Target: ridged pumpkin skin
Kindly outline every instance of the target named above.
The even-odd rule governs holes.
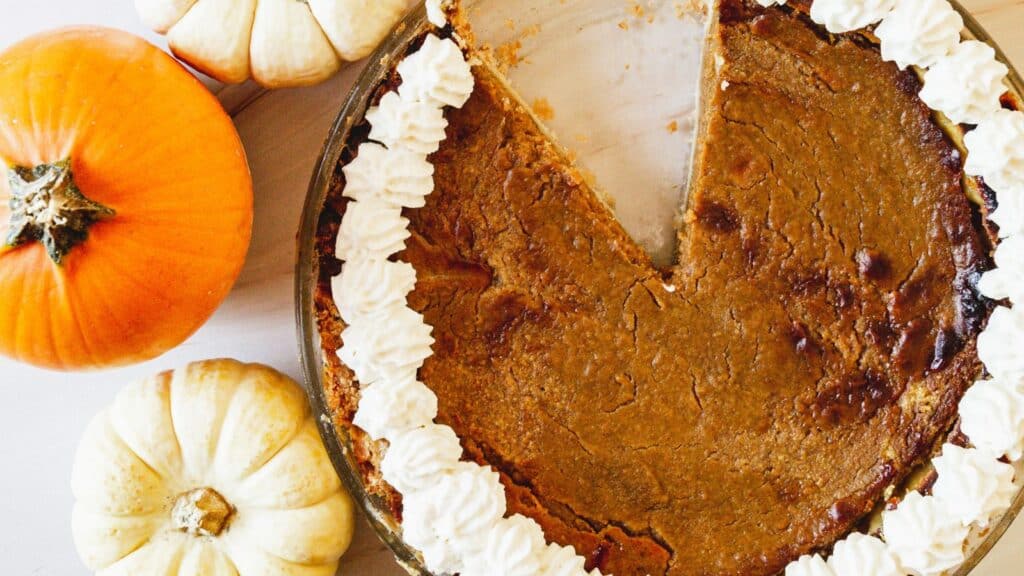
[[[134,363],[155,357],[184,341],[207,320],[229,292],[242,267],[249,242],[253,216],[252,184],[243,148],[231,120],[204,86],[170,56],[130,33],[100,28],[73,28],[32,37],[0,55],[0,353],[34,365],[56,369],[89,369]],[[11,167],[30,168],[69,159],[74,182],[86,198],[115,212],[88,228],[88,236],[57,264],[39,241],[8,246],[12,202]]]
[[[299,384],[270,368],[226,359],[196,363],[131,384],[120,393],[112,405],[94,418],[82,437],[72,470],[71,485],[76,500],[71,523],[75,544],[84,563],[99,576],[334,576],[353,535],[353,503],[341,485],[317,430],[317,421]]]

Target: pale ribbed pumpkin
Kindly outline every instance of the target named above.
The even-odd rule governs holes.
[[[409,4],[409,0],[134,0],[142,21],[158,32],[167,35],[170,47],[176,55],[197,69],[223,82],[238,83],[251,77],[264,86],[275,88],[315,84],[328,78],[338,71],[344,61],[353,61],[366,57],[395,25]]]
[[[194,364],[176,372],[165,373],[127,387],[110,407],[93,420],[80,443],[73,470],[72,487],[76,501],[72,520],[75,543],[86,565],[102,576],[333,576],[353,534],[353,507],[330,462],[302,390],[295,382],[267,367],[221,360]]]

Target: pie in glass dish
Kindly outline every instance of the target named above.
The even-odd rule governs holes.
[[[989,522],[1015,495],[1013,467],[1024,430],[1024,396],[1006,340],[1024,327],[1011,307],[1017,257],[995,252],[1001,236],[1010,247],[1019,224],[1015,200],[997,204],[993,184],[1024,195],[1023,153],[1006,137],[1020,122],[1003,82],[1008,70],[982,47],[958,40],[962,22],[948,4],[925,0],[898,3],[827,0],[766,5],[747,0],[720,0],[709,8],[696,152],[673,265],[659,267],[627,231],[476,41],[460,5],[427,3],[435,29],[422,35],[376,91],[364,123],[353,131],[319,222],[316,311],[325,364],[324,383],[336,423],[349,433],[364,485],[403,525],[405,539],[435,574],[773,575],[942,574],[962,563],[967,532]],[[967,151],[962,133],[977,126],[994,134]],[[935,456],[935,470],[911,490],[910,477]]]

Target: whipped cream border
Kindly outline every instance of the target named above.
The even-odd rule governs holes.
[[[447,107],[462,107],[475,86],[464,52],[453,41],[431,34],[422,49],[406,57],[398,71],[416,89],[387,93],[394,114],[380,109],[369,115],[375,134],[389,134],[386,142],[372,142],[374,160],[345,166],[346,175],[361,184],[354,200],[373,218],[344,218],[339,233],[345,259],[342,275],[334,279],[335,293],[354,293],[356,305],[345,307],[346,343],[339,352],[368,393],[362,397],[354,422],[370,426],[372,438],[390,442],[381,474],[404,496],[407,510],[403,528],[431,571],[469,576],[495,576],[518,574],[600,576],[600,571],[585,572],[583,559],[570,548],[547,543],[538,523],[522,516],[505,517],[504,488],[493,469],[464,461],[458,438],[449,427],[435,424],[437,395],[415,378],[432,345],[431,329],[406,303],[413,286],[391,258],[404,247],[408,224],[400,209],[423,207],[423,198],[434,190],[426,185],[425,161],[445,137],[435,117]],[[929,496],[912,493],[897,507],[884,513],[882,538],[853,533],[837,543],[833,557],[805,556],[788,565],[785,576],[845,576],[863,573],[939,576],[963,561],[963,547],[970,530],[984,527],[1008,508],[1016,491],[1002,459],[1019,460],[1024,439],[1024,364],[1011,349],[1024,335],[1024,313],[1000,305],[995,314],[1006,319],[979,336],[979,355],[994,378],[979,384],[990,393],[964,395],[960,408],[966,431],[975,434],[981,445],[967,449],[948,445],[937,459],[939,471],[959,462],[958,477],[939,478],[944,488]],[[953,7],[945,0],[816,0],[828,9],[811,10],[811,17],[831,32],[842,33],[879,22],[882,57],[903,68],[912,64],[925,74],[924,102],[952,119],[976,121],[987,134],[1009,133],[1022,123],[1022,112],[1004,112],[999,103],[1008,70],[990,50],[975,50],[965,61],[962,19],[949,17],[920,20],[937,7],[946,14]],[[965,141],[972,175],[981,177],[996,194],[1024,195],[1024,142],[1008,136],[992,147],[992,138]],[[1001,269],[986,273],[979,289],[989,297],[1004,299],[1006,290],[985,288],[1007,284]],[[439,29],[447,26],[447,0],[426,0],[429,21]],[[996,265],[1024,269],[1024,254],[1002,254]],[[1002,235],[1014,245],[1024,234],[1014,230]],[[986,418],[994,409],[993,398],[998,399],[999,418]],[[377,270],[377,274],[344,274],[349,270]],[[764,7],[786,0],[756,0]],[[1006,210],[1015,210],[1024,203],[1010,201]],[[1015,289],[1008,298],[1013,305],[1019,292]],[[944,41],[955,31],[959,42]],[[992,481],[992,469],[1005,471]]]

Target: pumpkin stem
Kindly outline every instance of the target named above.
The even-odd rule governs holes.
[[[236,510],[220,494],[211,488],[201,488],[184,493],[178,497],[171,512],[173,525],[179,530],[194,536],[199,536],[218,537],[228,525]]]
[[[12,195],[9,203],[11,212],[9,230],[4,243],[10,248],[37,241],[41,241],[50,257],[58,266],[72,249],[87,239],[89,228],[98,221],[115,215],[115,211],[85,197],[75,183],[72,172],[70,159],[49,164],[43,164],[32,168],[12,167],[7,170],[9,183]]]

